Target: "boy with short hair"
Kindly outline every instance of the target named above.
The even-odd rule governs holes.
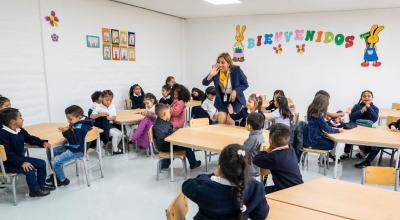
[[[271,171],[273,181],[275,185],[265,187],[266,194],[267,194],[303,183],[302,177],[300,171],[297,161],[298,161],[293,148],[289,148],[288,145],[290,137],[290,128],[286,125],[279,123],[272,125],[270,129],[269,140],[270,145],[269,152],[263,151],[256,155],[254,159],[253,163],[261,168],[268,169]]]
[[[209,86],[205,91],[206,97],[201,106],[208,114],[211,121],[215,122],[217,119],[217,114],[218,112],[215,106],[214,107],[214,102],[216,94],[216,90],[214,86]]]
[[[255,156],[260,152],[260,148],[264,143],[265,142],[262,129],[263,129],[264,125],[265,118],[263,114],[256,112],[251,112],[247,118],[246,130],[250,131],[249,136],[245,141],[243,145],[245,149],[245,150],[251,157],[253,162]],[[259,175],[259,168],[257,167],[253,164],[251,164],[250,169],[250,174],[255,177]]]
[[[6,172],[25,174],[29,190],[29,197],[40,197],[49,195],[50,191],[56,189],[53,187],[45,184],[46,175],[46,163],[44,160],[25,156],[25,152],[24,143],[40,146],[40,147],[51,148],[51,146],[47,141],[31,135],[23,128],[23,119],[18,109],[12,108],[7,108],[0,111],[0,121],[3,126],[0,130],[0,145],[4,146],[7,159],[4,163]]]
[[[92,106],[89,110],[88,113],[88,117],[90,117],[94,109],[99,105],[101,105],[102,101],[102,92],[100,91],[94,91],[96,92],[92,93],[91,98],[92,102]]]

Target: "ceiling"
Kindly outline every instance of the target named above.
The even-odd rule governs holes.
[[[227,16],[246,15],[269,14],[278,14],[293,13],[312,12],[331,11],[352,10],[386,8],[400,7],[400,0],[242,0],[242,4],[217,6],[201,0],[110,0],[112,1],[124,3],[179,17],[184,18],[197,18],[206,17]]]

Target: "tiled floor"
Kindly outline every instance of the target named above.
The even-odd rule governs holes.
[[[18,206],[14,206],[10,203],[11,199],[11,193],[0,192],[0,207],[1,219],[24,220],[28,219],[33,220],[38,219],[43,220],[52,219],[56,220],[69,219],[152,219],[165,219],[165,209],[180,189],[183,179],[180,161],[175,161],[176,170],[175,174],[177,178],[175,182],[170,182],[168,173],[162,173],[159,182],[155,180],[157,159],[134,153],[129,153],[129,155],[109,156],[104,157],[104,172],[105,178],[101,179],[98,171],[94,170],[90,174],[92,181],[92,185],[87,187],[82,173],[78,181],[75,175],[75,167],[67,167],[67,173],[71,180],[70,186],[62,187],[51,193],[51,195],[43,198],[31,198],[27,196],[28,192],[24,178],[20,177],[18,183]],[[343,171],[340,179],[357,183],[361,182],[361,170],[351,167],[355,163],[355,159],[345,161],[338,171]],[[302,171],[304,180],[308,181],[323,176],[323,170],[317,166],[317,156],[310,156],[310,166],[308,171]],[[190,203],[188,219],[192,219],[197,211],[197,207],[194,203]],[[44,158],[43,150],[39,149],[33,149],[30,154]],[[191,171],[192,177],[204,172],[204,166]],[[209,170],[213,170],[216,164],[217,157],[213,157]],[[195,152],[199,159],[204,160],[203,152]],[[332,177],[332,165],[328,172],[328,176]],[[329,191],[326,198],[329,198]]]

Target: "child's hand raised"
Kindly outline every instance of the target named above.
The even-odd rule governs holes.
[[[234,112],[233,108],[231,104],[229,104],[227,108],[229,114],[233,114]]]

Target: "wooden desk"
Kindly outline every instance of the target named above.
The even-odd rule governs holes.
[[[397,192],[343,181],[325,178],[316,180],[282,190],[268,195],[269,201],[274,200],[301,207],[345,218],[354,219],[383,219],[388,220],[393,219],[399,219],[398,209],[400,198],[400,192]]]
[[[350,144],[370,146],[390,148],[400,148],[400,133],[392,131],[385,126],[383,126],[376,128],[371,128],[360,126],[353,129],[347,130],[343,133],[335,134],[327,134],[328,138],[336,142],[336,158],[334,172],[334,178],[337,178],[337,167],[339,155],[343,150],[345,144]],[[400,154],[398,154],[396,160],[395,166],[398,167],[399,158]]]
[[[39,137],[39,138],[48,140],[49,143],[53,146],[61,145],[65,143],[65,139],[62,134],[62,133],[58,131],[59,126],[60,127],[64,127],[68,125],[68,123],[39,123],[41,124],[37,124],[24,127],[27,130],[29,134]]]
[[[285,220],[289,219],[302,220],[341,220],[346,219],[340,217],[322,212],[317,211],[306,208],[304,208],[294,205],[292,205],[285,203],[269,199],[268,202],[270,208],[268,216],[265,220]]]
[[[381,119],[387,119],[389,117],[400,117],[400,110],[390,109],[386,109],[382,108],[384,109],[379,109],[379,123],[381,126]]]
[[[131,110],[121,110],[117,112],[117,114],[115,122],[116,123],[121,125],[122,138],[122,142],[123,152],[124,154],[126,152],[125,141],[124,129],[125,125],[134,124],[140,122],[144,117],[141,113],[145,110],[143,109],[133,109]]]
[[[214,152],[220,152],[229,144],[235,144],[233,143],[243,144],[248,137],[249,133],[245,128],[236,126],[222,125],[210,125],[206,126],[191,128],[183,128],[179,129],[165,139],[168,142],[170,142],[171,160],[172,162],[173,145],[178,145],[198,149]],[[267,143],[269,138],[269,132],[264,129],[264,137]],[[171,163],[171,181],[173,181],[173,167]]]

